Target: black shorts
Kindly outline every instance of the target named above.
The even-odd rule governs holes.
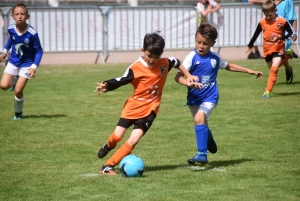
[[[281,57],[283,60],[285,58],[285,54],[279,53],[280,52],[276,52],[270,55],[267,55],[265,58],[266,63],[267,62],[271,62],[274,57]]]
[[[151,126],[153,122],[156,117],[156,113],[152,111],[149,115],[143,118],[139,119],[130,119],[120,118],[118,123],[117,126],[122,126],[120,127],[127,128],[127,130],[130,126],[134,125],[133,129],[138,129],[138,128],[143,130],[144,134],[146,133]]]

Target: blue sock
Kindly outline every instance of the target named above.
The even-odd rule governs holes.
[[[206,124],[202,124],[200,125],[195,125],[194,128],[196,135],[196,140],[198,152],[200,152],[204,154],[207,154],[207,147],[208,133],[208,131],[209,133],[208,128]]]

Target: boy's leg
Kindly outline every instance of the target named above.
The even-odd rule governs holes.
[[[23,114],[22,114],[24,102],[25,98],[24,99],[23,91],[25,87],[28,80],[28,79],[23,77],[19,77],[19,78],[16,84],[15,89],[15,94],[14,103],[15,113],[14,120],[19,120],[23,118]]]
[[[194,165],[198,165],[205,164],[208,162],[207,159],[207,148],[208,142],[207,144],[208,138],[208,128],[206,124],[202,124],[200,125],[195,125],[194,128],[196,135],[196,141],[198,153],[192,158],[190,159],[188,159],[188,163]]]
[[[115,133],[114,131],[109,137],[107,143],[103,145],[100,149],[98,153],[98,157],[101,158],[105,157],[108,153],[110,151],[115,148],[118,142],[122,140],[122,137],[118,137]]]

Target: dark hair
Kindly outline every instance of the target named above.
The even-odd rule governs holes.
[[[25,9],[26,10],[26,14],[28,14],[28,10],[25,4],[21,3],[14,5],[12,9],[12,14],[14,14],[14,11],[16,7],[21,7]]]
[[[270,11],[276,11],[276,5],[274,1],[270,0],[266,0],[262,5],[262,10],[264,13]]]
[[[214,41],[217,39],[218,35],[218,33],[215,27],[205,22],[204,22],[202,23],[201,23],[196,32],[195,36],[195,38],[198,33],[203,36],[203,37],[211,40]]]
[[[151,54],[160,55],[162,54],[165,46],[165,42],[162,36],[159,35],[159,32],[155,32],[151,33],[147,33],[144,38],[143,47],[144,51],[149,51]]]

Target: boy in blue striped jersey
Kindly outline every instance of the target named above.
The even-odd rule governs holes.
[[[0,62],[3,62],[7,55],[7,52],[12,48],[11,54],[1,79],[0,86],[1,89],[6,90],[15,85],[14,90],[15,94],[14,105],[15,109],[15,113],[14,120],[19,120],[23,118],[23,114],[22,113],[24,101],[24,96],[23,91],[25,87],[28,80],[35,77],[36,70],[40,63],[43,54],[43,50],[41,46],[39,38],[36,30],[25,22],[29,19],[28,8],[23,4],[16,4],[12,9],[12,17],[15,21],[15,24],[10,25],[8,28],[9,37],[2,54],[0,57]],[[18,80],[15,76],[19,76]]]

